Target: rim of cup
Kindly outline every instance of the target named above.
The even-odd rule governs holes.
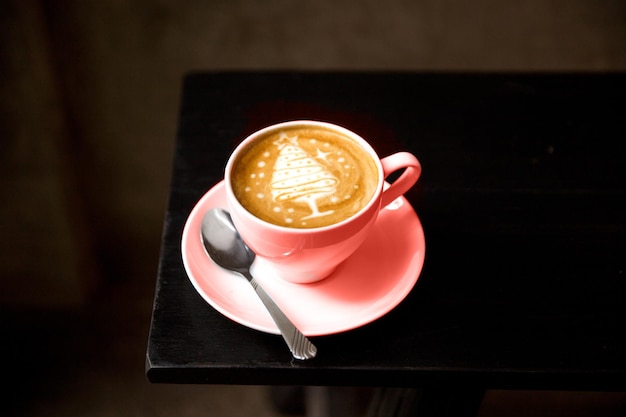
[[[228,159],[225,169],[225,183],[229,201],[237,205],[240,212],[253,221],[261,223],[266,226],[287,233],[299,234],[304,232],[309,234],[319,232],[323,232],[335,229],[353,221],[364,213],[372,209],[373,204],[380,204],[380,196],[383,191],[384,174],[381,161],[378,155],[371,145],[363,138],[355,132],[341,126],[328,122],[303,119],[282,122],[267,126],[251,134],[238,144]],[[358,211],[345,219],[329,225],[309,228],[298,228],[278,225],[262,219],[253,214],[245,208],[235,196],[232,188],[231,173],[234,164],[240,154],[253,142],[257,139],[266,135],[271,132],[300,125],[318,127],[333,130],[357,142],[372,158],[377,168],[378,176],[376,190],[368,202]]]

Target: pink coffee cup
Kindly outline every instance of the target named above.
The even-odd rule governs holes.
[[[244,240],[257,255],[260,261],[267,263],[279,278],[296,283],[311,283],[327,277],[362,244],[374,223],[381,208],[386,206],[409,190],[417,181],[421,173],[421,165],[415,156],[407,152],[399,152],[380,159],[374,150],[362,137],[342,127],[324,122],[299,120],[276,124],[257,131],[249,136],[240,143],[229,158],[225,171],[225,186],[228,206],[233,222]],[[319,227],[301,228],[275,224],[251,213],[237,198],[233,185],[233,169],[241,155],[246,152],[256,143],[264,138],[284,132],[298,132],[300,129],[319,129],[336,133],[358,145],[364,152],[365,158],[371,158],[376,174],[371,179],[373,190],[372,195],[357,212],[335,223]],[[291,148],[293,154],[306,156],[300,159],[311,165],[315,164],[315,155],[308,156],[294,144]],[[404,170],[392,184],[385,183],[385,178],[398,170]],[[329,191],[332,187],[330,180],[324,186],[323,190]]]

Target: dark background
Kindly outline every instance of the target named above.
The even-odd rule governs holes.
[[[164,211],[166,204],[182,77],[187,71],[228,69],[478,71],[599,71],[626,71],[626,3],[619,0],[534,0],[523,2],[484,0],[465,2],[446,0],[404,1],[269,1],[136,1],[4,0],[0,2],[0,327],[3,342],[0,351],[9,365],[4,377],[12,386],[8,394],[10,415],[48,416],[75,415],[273,415],[264,387],[185,386],[151,385],[145,381],[143,366]],[[506,393],[490,393],[481,411],[483,416],[530,412],[540,415],[568,408],[580,413],[624,411],[626,400],[622,394]]]

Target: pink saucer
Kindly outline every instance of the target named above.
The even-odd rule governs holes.
[[[416,214],[408,201],[402,196],[381,211],[371,234],[359,249],[327,278],[313,284],[295,284],[273,277],[271,267],[258,258],[253,266],[252,272],[257,280],[299,329],[307,336],[327,335],[357,328],[378,319],[394,308],[406,297],[417,281],[423,265],[425,252],[425,241],[422,226]],[[183,230],[182,241],[182,254],[184,266],[193,285],[200,295],[213,307],[227,317],[248,327],[268,333],[279,334],[278,329],[250,284],[243,278],[218,266],[208,257],[201,242],[200,225],[205,211],[217,207],[226,208],[224,183],[220,182],[206,193],[192,210]]]

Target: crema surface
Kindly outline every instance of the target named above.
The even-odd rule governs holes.
[[[377,166],[370,155],[354,140],[330,129],[303,127],[295,127],[271,133],[259,139],[242,151],[232,168],[231,181],[236,198],[249,212],[262,219],[280,226],[299,228],[312,228],[325,226],[340,222],[356,213],[369,202],[375,192],[378,180]]]

